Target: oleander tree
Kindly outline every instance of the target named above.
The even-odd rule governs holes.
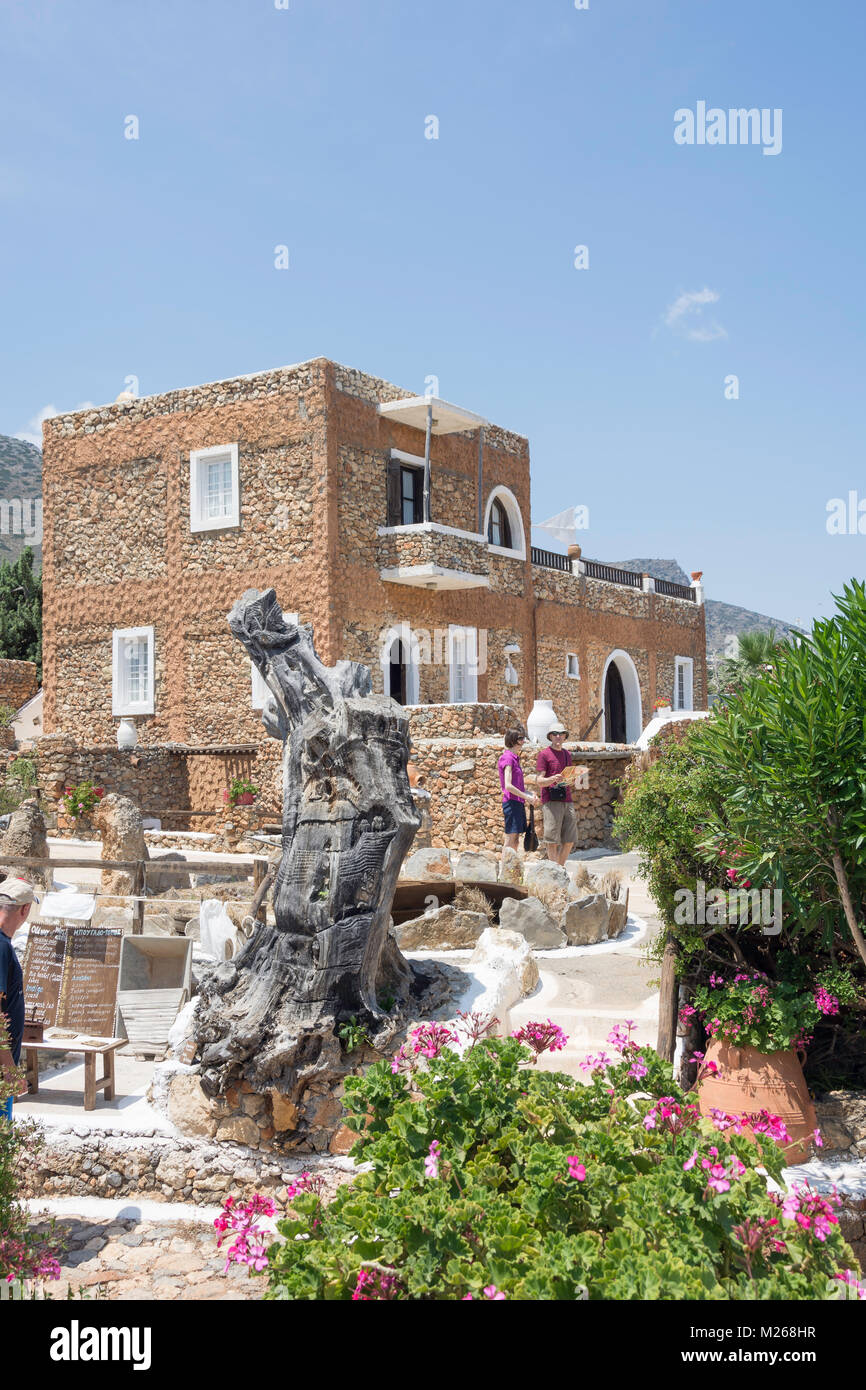
[[[787,935],[804,949],[839,952],[852,957],[866,971],[866,855],[862,852],[866,841],[866,585],[854,579],[837,599],[837,611],[796,643],[777,646],[767,668],[754,675],[716,716],[697,729],[691,745],[696,756],[718,766],[724,787],[718,808],[710,808],[700,847],[711,855],[736,843],[739,873],[759,887],[769,884],[782,890],[788,911]]]
[[[628,847],[637,848],[667,931],[663,941],[675,948],[680,977],[688,987],[698,987],[723,966],[754,969],[807,987],[830,969],[836,971],[843,1008],[824,1020],[811,1045],[806,1073],[819,1083],[845,1079],[866,1085],[866,1050],[863,1043],[866,985],[866,585],[853,579],[836,601],[836,611],[795,642],[778,644],[765,662],[707,720],[691,726],[680,742],[665,746],[649,768],[628,779],[615,828]],[[782,904],[781,932],[766,934],[761,923],[742,919],[719,926],[677,921],[674,906],[677,888],[693,888],[700,877],[710,886],[780,891]]]

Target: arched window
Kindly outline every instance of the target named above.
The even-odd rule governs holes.
[[[510,521],[504,506],[500,500],[494,499],[491,506],[488,527],[488,543],[508,549],[512,549],[512,537]]]
[[[494,552],[510,556],[516,559],[526,559],[525,532],[519,504],[513,493],[503,485],[498,485],[492,491],[487,500],[483,530],[488,544]]]

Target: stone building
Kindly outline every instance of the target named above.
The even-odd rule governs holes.
[[[530,547],[530,451],[527,439],[435,398],[413,397],[384,381],[321,358],[295,366],[51,418],[44,424],[44,733],[71,733],[79,745],[111,746],[120,716],[133,717],[141,744],[196,750],[199,756],[268,756],[259,714],[264,693],[225,621],[231,604],[245,588],[274,586],[283,609],[311,625],[323,661],[351,658],[371,666],[374,685],[410,705],[450,707],[461,704],[505,704],[525,720],[535,699],[549,699],[574,737],[633,743],[660,697],[678,707],[706,707],[705,636],[702,591]],[[217,776],[198,779],[211,797]]]

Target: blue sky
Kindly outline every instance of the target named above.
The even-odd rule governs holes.
[[[725,0],[593,0],[581,11],[569,0],[441,0],[435,4],[389,0],[250,0],[2,0],[0,300],[3,328],[0,433],[30,433],[42,411],[113,400],[133,374],[143,395],[326,354],[419,392],[434,373],[442,396],[530,436],[536,521],[575,503],[590,507],[584,553],[600,559],[674,555],[686,569],[704,569],[707,593],[796,623],[830,611],[830,593],[863,570],[864,537],[826,534],[827,499],[866,494],[862,439],[864,148],[862,81],[866,7],[854,0]],[[696,105],[782,109],[782,152],[772,157],[756,145],[676,145],[673,113]],[[289,246],[289,270],[274,269],[274,247]],[[573,268],[577,244],[589,246],[589,269]],[[739,377],[739,400],[724,398],[727,375]],[[123,137],[127,116],[139,117],[139,140]],[[425,119],[438,117],[439,139],[425,139]]]

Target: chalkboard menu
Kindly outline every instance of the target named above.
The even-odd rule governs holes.
[[[50,1027],[56,1026],[97,1037],[113,1036],[119,966],[123,932],[121,928],[93,928],[88,926],[48,927],[34,923],[30,932],[25,970],[25,998],[28,1015]]]
[[[30,926],[24,975],[25,1003],[27,1016],[50,1027],[56,1024],[66,952],[67,929],[46,926],[35,923]]]

